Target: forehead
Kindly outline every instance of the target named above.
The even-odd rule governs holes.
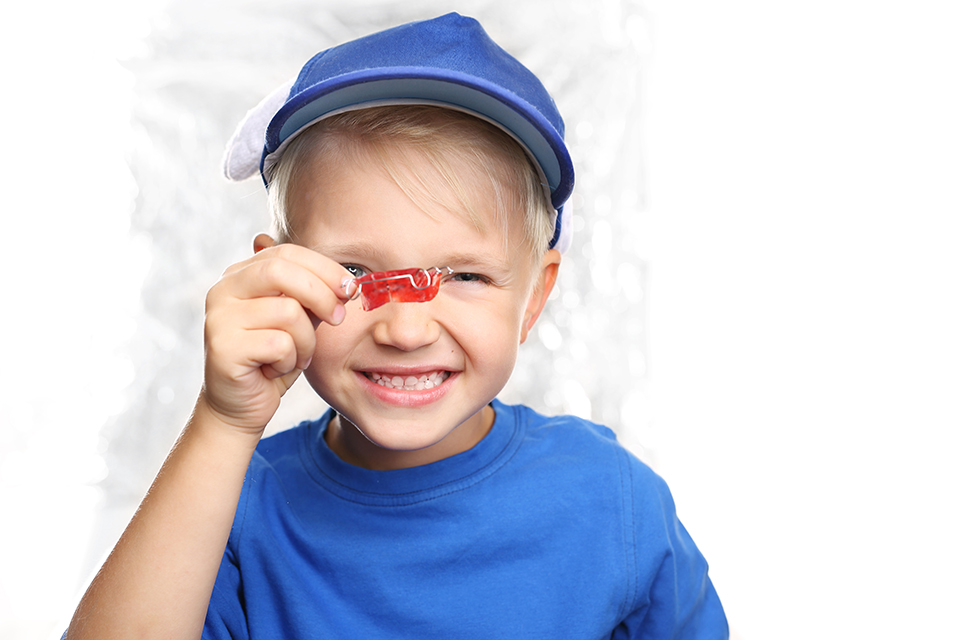
[[[285,230],[294,223],[288,195],[308,160],[360,161],[381,167],[422,209],[436,215],[442,212],[465,216],[480,228],[485,227],[490,216],[480,211],[492,203],[496,206],[494,219],[503,226],[515,215],[524,223],[515,237],[507,239],[518,245],[539,243],[541,228],[525,217],[539,207],[540,183],[525,152],[514,140],[496,126],[464,113],[443,108],[419,105],[368,108],[339,114],[317,123],[298,136],[280,161],[282,179],[278,179],[275,195],[279,206],[275,209],[280,227]],[[311,180],[322,179],[321,172],[309,171]]]
[[[290,222],[300,234],[317,225],[351,228],[359,236],[379,228],[388,228],[398,232],[425,226],[443,226],[448,235],[476,236],[499,245],[506,251],[517,250],[524,244],[524,208],[517,192],[501,180],[491,158],[483,158],[478,163],[476,154],[455,147],[426,149],[400,142],[372,144],[361,139],[349,138],[323,140],[304,156],[290,185]]]
[[[522,214],[518,212],[501,220],[495,197],[489,197],[489,177],[466,166],[451,165],[458,171],[454,182],[422,155],[405,150],[401,158],[390,158],[382,162],[373,153],[348,149],[314,156],[302,167],[290,201],[298,240],[337,260],[362,259],[371,261],[370,268],[385,269],[415,266],[455,266],[449,263],[484,263],[492,267],[512,265],[518,243],[511,240],[522,233]]]

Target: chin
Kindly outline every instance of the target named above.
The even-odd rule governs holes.
[[[398,452],[417,451],[426,449],[439,443],[448,435],[448,431],[438,433],[432,429],[420,429],[415,425],[405,424],[401,422],[392,422],[381,425],[373,425],[365,424],[361,427],[348,418],[341,415],[345,423],[351,425],[365,437],[372,444],[381,449]]]

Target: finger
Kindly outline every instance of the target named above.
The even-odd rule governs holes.
[[[291,336],[297,356],[296,362],[298,368],[305,369],[312,358],[316,344],[315,327],[310,317],[312,315],[294,298],[283,296],[270,296],[244,301],[241,317],[243,323],[242,328],[246,330],[263,330],[270,329],[288,332]]]
[[[301,370],[297,365],[298,356],[293,340],[290,334],[284,331],[265,329],[245,332],[247,366],[260,368],[266,378],[273,379]]]
[[[298,369],[281,377],[281,381],[283,385],[283,393],[285,393],[294,383],[299,377],[302,371]]]
[[[233,274],[231,281],[233,295],[240,298],[250,298],[283,295],[294,298],[321,320],[333,324],[338,324],[342,321],[345,310],[342,305],[350,298],[341,283],[351,275],[342,266],[310,250],[294,245],[282,245],[261,251],[255,259]]]
[[[275,259],[296,264],[302,267],[324,282],[343,301],[349,300],[350,296],[344,285],[345,280],[352,280],[353,276],[344,266],[314,250],[298,245],[289,243],[263,248],[253,259],[258,262],[271,261]]]

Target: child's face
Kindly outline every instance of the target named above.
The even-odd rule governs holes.
[[[321,324],[317,331],[317,347],[312,363],[305,373],[311,385],[339,415],[328,431],[329,445],[346,461],[373,468],[400,468],[433,462],[470,448],[484,436],[492,423],[494,413],[487,405],[503,387],[514,368],[519,344],[524,341],[553,285],[560,256],[553,250],[535,264],[520,243],[504,243],[503,232],[493,221],[493,206],[483,212],[488,222],[483,233],[463,217],[447,213],[434,213],[432,218],[419,209],[383,171],[358,159],[333,162],[320,159],[308,167],[291,199],[298,242],[362,274],[415,267],[451,267],[458,275],[444,280],[436,299],[422,303],[393,303],[365,312],[357,301],[348,304],[346,320],[339,326]],[[393,386],[396,379],[438,382],[437,386],[419,390]],[[519,211],[508,229],[511,234],[523,233]],[[468,178],[479,189],[483,186],[473,175]],[[376,383],[375,378],[388,379],[386,386]]]

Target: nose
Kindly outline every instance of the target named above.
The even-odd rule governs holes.
[[[374,340],[379,344],[396,348],[403,351],[413,351],[436,343],[440,336],[440,325],[429,311],[430,303],[390,303],[372,312],[380,315],[373,332]]]

